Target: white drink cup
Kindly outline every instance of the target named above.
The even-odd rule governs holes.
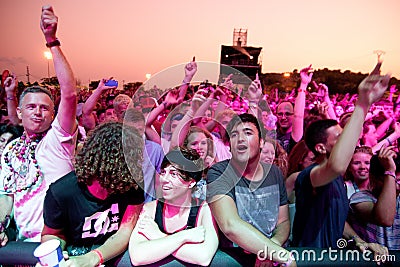
[[[59,240],[57,239],[52,239],[41,244],[34,250],[33,255],[37,258],[39,262],[42,266],[55,267],[65,267],[66,265],[63,255]]]

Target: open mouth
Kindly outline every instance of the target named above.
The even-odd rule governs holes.
[[[173,188],[171,186],[167,185],[163,185],[162,188],[162,190],[167,191],[171,190]]]
[[[243,152],[247,151],[248,146],[244,144],[241,144],[237,146],[237,151],[239,152]]]

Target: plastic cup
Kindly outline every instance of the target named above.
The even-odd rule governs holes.
[[[42,266],[55,267],[65,267],[66,265],[63,255],[59,240],[57,239],[52,239],[41,244],[34,250],[33,255],[37,258],[39,262]]]

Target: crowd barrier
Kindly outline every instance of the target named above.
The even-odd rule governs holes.
[[[343,266],[341,267],[349,266],[353,267],[360,266],[378,266],[373,260],[372,254],[367,253],[363,254],[355,250],[340,250],[330,249],[308,248],[288,248],[297,260],[297,266]],[[35,265],[37,261],[33,255],[33,251],[40,243],[34,243],[13,241],[8,243],[5,247],[0,247],[0,265]],[[219,250],[210,266],[221,266],[225,267],[234,266],[240,266],[240,264],[226,253]],[[390,251],[389,256],[383,266],[400,266],[400,251]],[[148,266],[189,266],[191,265],[175,260],[171,259],[167,259],[161,263],[159,262],[155,265],[145,265]],[[126,251],[119,259],[116,265],[119,267],[129,267],[131,266],[129,255]]]

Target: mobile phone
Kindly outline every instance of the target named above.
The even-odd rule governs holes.
[[[104,85],[107,86],[114,87],[118,87],[118,81],[114,80],[111,79],[111,80],[106,81]]]

